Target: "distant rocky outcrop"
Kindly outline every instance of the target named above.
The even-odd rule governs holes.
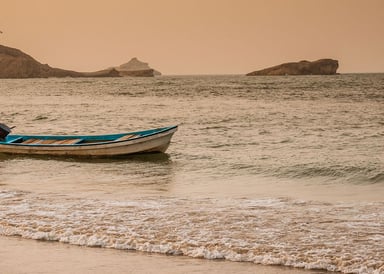
[[[13,48],[0,45],[0,78],[37,78],[60,77],[110,77],[133,76],[138,76],[142,77],[147,76],[155,76],[155,71],[150,68],[135,70],[119,70],[115,68],[110,68],[94,72],[80,72],[50,67],[48,64],[42,64],[27,54],[18,49]]]
[[[78,72],[53,68],[46,64],[42,64],[37,61],[30,56],[17,49],[4,46],[0,44],[0,78],[31,78],[54,77],[67,77],[65,76],[78,77],[82,75]]]
[[[294,62],[286,63],[268,68],[256,71],[246,74],[248,76],[267,76],[290,75],[335,75],[338,68],[338,61],[331,59],[321,59],[314,62],[306,61]]]
[[[136,57],[135,57],[130,60],[130,61],[119,66],[114,68],[118,71],[124,76],[157,76],[161,75],[161,73],[150,67],[147,63],[139,61]]]

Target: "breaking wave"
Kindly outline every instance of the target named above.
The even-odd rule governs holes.
[[[122,201],[71,198],[63,195],[38,196],[25,192],[0,191],[0,235],[11,236],[20,236],[24,238],[60,242],[77,245],[159,253],[171,255],[182,255],[199,258],[215,259],[271,265],[280,265],[310,269],[318,269],[348,273],[384,273],[384,214],[382,210],[384,203],[333,203],[311,202],[281,198],[265,199],[234,199],[218,200],[209,198],[189,200],[178,198],[157,198]]]

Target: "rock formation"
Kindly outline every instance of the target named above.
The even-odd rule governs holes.
[[[130,60],[130,61],[119,66],[114,68],[118,71],[124,76],[126,75],[129,76],[148,76],[148,74],[152,73],[153,75],[151,76],[155,76],[161,75],[161,73],[149,67],[148,63],[147,63],[139,61],[136,57],[135,57]]]
[[[30,56],[17,49],[4,46],[0,45],[0,78],[30,78],[53,77],[62,77],[69,76],[74,77],[78,77],[81,75],[78,73],[73,71],[69,71],[53,68],[52,68],[46,64],[42,64],[37,61]]]
[[[290,75],[335,75],[338,68],[338,61],[331,59],[321,59],[316,61],[311,62],[309,61],[305,61],[286,63],[268,68],[256,71],[246,74],[248,76],[267,76]]]
[[[42,64],[20,50],[13,48],[0,45],[0,78],[37,78],[60,77],[110,77],[133,76],[155,76],[155,71],[148,66],[148,69],[132,70],[127,71],[123,70],[120,71],[115,68],[111,68],[94,72],[79,72],[50,67],[48,64]]]

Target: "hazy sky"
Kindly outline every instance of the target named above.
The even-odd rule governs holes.
[[[184,0],[16,0],[12,1],[0,0],[0,44],[20,49],[29,54],[42,63],[48,63],[50,66],[81,71],[95,71],[127,62],[133,57],[137,57],[165,74],[241,74],[289,61],[312,60],[323,58],[333,58],[339,60],[339,72],[384,72],[384,0]]]

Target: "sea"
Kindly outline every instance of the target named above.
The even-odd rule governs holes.
[[[163,76],[151,78],[82,78],[0,79],[0,122],[14,127],[13,134],[80,134],[84,135],[126,132],[173,125],[179,126],[166,153],[137,155],[113,159],[39,157],[0,155],[0,237],[16,237],[91,247],[164,254],[171,256],[186,256],[210,260],[223,260],[268,265],[346,273],[384,273],[384,74],[342,74],[331,76],[298,76],[248,77],[239,75],[197,76]]]

